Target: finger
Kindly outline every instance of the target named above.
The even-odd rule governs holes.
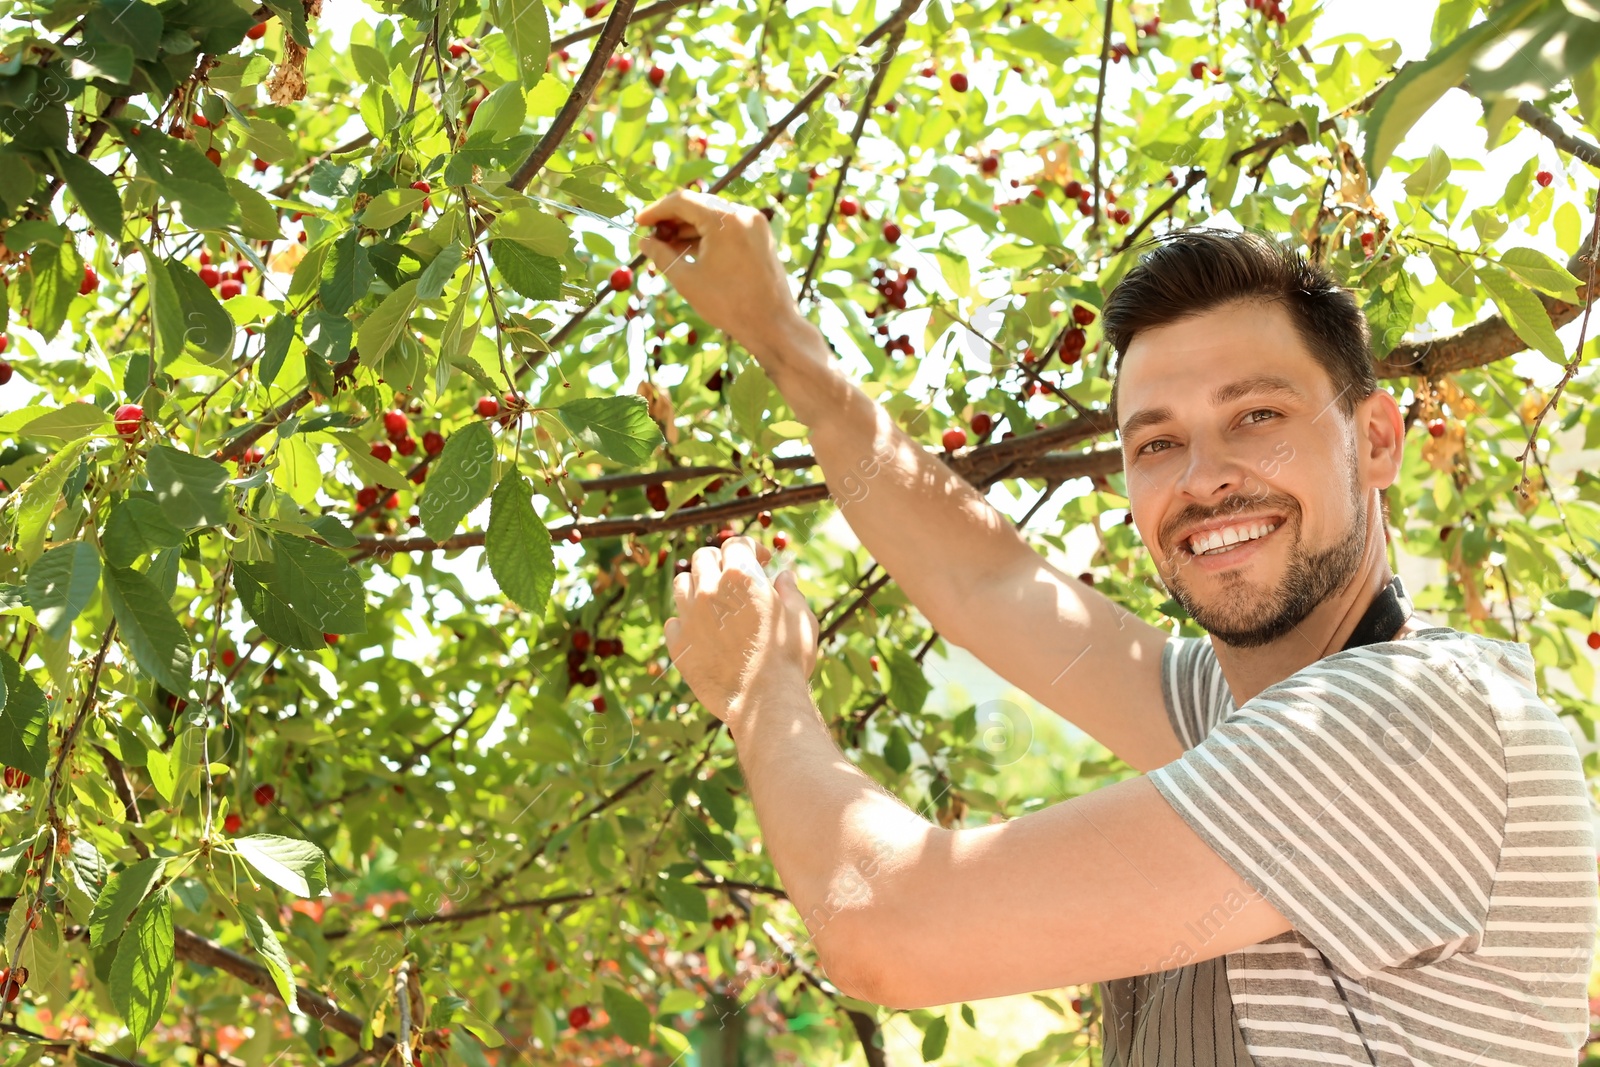
[[[739,570],[756,577],[766,578],[757,550],[762,547],[751,536],[739,535],[727,539],[721,546],[723,570]]]
[[[700,589],[715,590],[722,568],[721,552],[716,547],[703,547],[696,550],[691,557],[691,573],[694,579],[693,588]]]
[[[671,219],[686,222],[702,234],[719,226],[722,216],[728,209],[728,203],[721,198],[679,189],[636,213],[635,220],[637,224],[653,226],[664,219]]]
[[[672,587],[675,604],[680,614],[686,612],[693,586],[693,577],[688,571],[674,576]]]
[[[669,243],[650,236],[640,237],[639,249],[652,263],[660,273],[676,281],[695,270],[699,263],[687,256],[691,246],[681,243]]]
[[[675,616],[668,619],[663,625],[663,637],[668,651],[669,661],[677,658],[678,650],[681,645],[682,633],[682,627],[681,620]]]

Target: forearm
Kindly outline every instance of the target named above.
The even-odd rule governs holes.
[[[950,635],[958,632],[972,592],[1032,551],[1008,520],[969,483],[897,425],[890,413],[843,374],[817,328],[804,320],[776,335],[762,361],[797,419],[810,427],[809,441],[832,495],[860,541],[935,626]]]
[[[918,853],[923,836],[934,828],[849,762],[836,746],[811,699],[806,683],[797,676],[785,683],[767,685],[749,695],[729,721],[764,842],[785,889],[809,929],[824,964],[832,971],[848,967],[848,954],[861,944],[870,908],[881,897],[889,879]]]

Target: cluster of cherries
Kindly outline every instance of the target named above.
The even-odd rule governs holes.
[[[5,787],[9,789],[20,789],[26,787],[31,781],[31,776],[20,769],[7,766],[3,772],[3,782]]]
[[[909,283],[917,279],[917,268],[912,267],[899,271],[892,279],[885,268],[879,267],[874,270],[871,285],[882,296],[884,303],[875,311],[874,316],[881,315],[889,308],[905,310],[907,306],[906,294]]]
[[[1286,13],[1283,8],[1283,0],[1246,0],[1246,8],[1262,13],[1267,20],[1283,25],[1286,21]]]
[[[225,264],[221,269],[213,263],[208,251],[202,250],[199,254],[198,278],[209,288],[216,289],[219,297],[225,301],[244,293],[244,282],[246,273],[252,269],[249,263],[240,258],[229,271]]]
[[[588,631],[580,629],[573,633],[567,659],[569,683],[588,686],[598,684],[599,676],[596,668],[583,666],[591,652],[598,658],[606,658],[622,654],[624,650],[620,639],[612,638],[594,639]],[[595,697],[594,709],[597,713],[605,711],[604,697]]]

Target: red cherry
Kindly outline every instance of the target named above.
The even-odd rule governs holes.
[[[757,517],[758,521],[763,528],[770,528],[772,521],[772,513],[769,511],[761,511]]]
[[[667,72],[661,66],[657,65],[651,67],[647,75],[652,86],[659,88],[665,80]]]
[[[977,412],[971,420],[971,426],[974,436],[981,438],[989,434],[993,426],[993,419],[991,415],[985,412]]]
[[[1207,73],[1207,64],[1202,60],[1197,60],[1191,64],[1190,70],[1191,77],[1197,80],[1203,80]]]
[[[410,456],[416,451],[417,445],[416,440],[408,435],[403,435],[394,439],[394,446],[401,456]]]
[[[256,803],[260,806],[265,806],[272,803],[276,796],[275,787],[269,783],[260,785],[253,791],[253,797]]]
[[[953,451],[962,447],[968,442],[965,431],[959,428],[952,428],[945,431],[942,437],[943,448],[947,451]]]
[[[500,405],[497,399],[488,395],[477,400],[476,409],[479,416],[485,418],[492,418],[498,416],[500,412]]]
[[[881,230],[884,238],[888,243],[893,244],[897,243],[901,236],[902,232],[900,227],[896,224],[892,222],[886,222]]]
[[[1448,539],[1453,529],[1453,525],[1444,525],[1439,532],[1439,538],[1442,542]]]
[[[92,267],[85,266],[83,278],[80,283],[79,295],[87,295],[97,290],[99,286],[99,278]]]
[[[588,18],[593,18],[604,10],[609,0],[596,0],[596,2],[591,4],[584,8],[584,15]]]
[[[626,75],[631,69],[632,65],[632,61],[631,57],[624,55],[619,56],[613,56],[609,64],[616,69],[619,75]]]
[[[0,360],[0,386],[7,384],[12,378],[14,371],[13,366],[8,362]]]
[[[377,502],[379,490],[377,486],[366,486],[357,492],[356,501],[359,507],[363,509],[371,509]]]
[[[246,33],[246,37],[251,40],[258,40],[265,36],[267,28],[264,22],[256,22]]]
[[[430,183],[424,180],[419,180],[412,183],[410,187],[415,190],[427,193],[431,192],[431,187]]]
[[[619,292],[631,289],[634,279],[633,271],[629,267],[623,266],[615,269],[611,274],[609,279],[610,289]]]
[[[430,430],[423,435],[423,445],[425,452],[429,455],[437,455],[445,446],[445,437],[436,431]]]
[[[398,410],[392,409],[385,412],[383,416],[383,422],[386,432],[391,436],[405,434],[409,427],[409,421],[405,413]]]
[[[219,270],[215,267],[209,265],[200,267],[197,273],[201,281],[209,288],[216,288],[221,280],[221,275]]]
[[[582,1029],[590,1023],[592,1014],[588,1007],[580,1005],[571,1009],[568,1013],[567,1017],[569,1025],[574,1029]]]
[[[645,492],[647,500],[654,509],[660,511],[665,511],[669,505],[668,496],[665,487],[659,484],[653,484],[646,487]]]
[[[139,434],[144,414],[142,406],[130,403],[120,406],[116,411],[114,417],[114,427],[117,433],[125,438],[133,438]]]
[[[220,658],[224,667],[231,668],[237,661],[237,654],[235,650],[231,648],[226,648],[220,654]]]
[[[253,169],[258,173],[262,173],[269,169],[270,165],[267,161],[260,157],[255,157],[252,162]]]
[[[786,548],[788,544],[788,539],[786,535],[782,533],[778,533],[773,536],[772,542],[773,548],[780,551]]]
[[[389,444],[382,442],[375,442],[371,445],[370,452],[372,456],[382,462],[388,462],[392,459],[393,451]]]
[[[950,87],[957,92],[965,93],[969,87],[968,76],[964,73],[959,71],[950,75],[949,80]]]
[[[1131,221],[1131,213],[1125,209],[1120,208],[1112,210],[1108,213],[1111,220],[1119,225],[1128,225]]]
[[[210,121],[202,114],[196,113],[191,120],[191,125],[202,128],[209,128],[211,125]],[[204,252],[202,252],[202,262],[208,262]]]
[[[383,506],[387,509],[393,510],[399,506],[399,500],[397,492],[391,492],[388,497],[384,499]],[[415,523],[410,524],[415,526]]]
[[[222,163],[222,157],[220,151],[214,147],[209,147],[204,153],[208,160],[216,166],[220,167]]]
[[[1440,438],[1444,436],[1446,432],[1446,426],[1444,420],[1440,419],[1433,419],[1428,424],[1428,431],[1433,438]]]
[[[407,479],[413,483],[419,485],[423,483],[427,474],[427,468],[420,466],[407,473]]]
[[[1548,171],[1541,170],[1535,174],[1535,181],[1542,187],[1549,187],[1553,181],[1553,174]]]
[[[840,200],[838,204],[838,211],[840,215],[847,217],[855,216],[859,210],[859,206],[856,201],[847,197]]]
[[[576,544],[581,542],[583,538],[582,531],[574,527],[566,535],[566,540],[570,543]]]
[[[1093,309],[1083,305],[1076,305],[1073,309],[1073,319],[1076,324],[1080,326],[1086,326],[1094,322],[1096,318],[1096,313]]]
[[[990,154],[979,161],[980,170],[986,174],[993,174],[997,172],[1000,166],[1000,160],[998,156],[994,154]]]
[[[236,278],[230,277],[220,281],[218,288],[218,293],[222,300],[229,300],[242,294],[244,290],[243,283]]]
[[[601,714],[606,711],[607,704],[604,695],[596,696],[591,702],[591,706],[594,713]]]
[[[242,816],[237,813],[230,813],[224,817],[223,825],[224,831],[230,834],[237,834],[242,827],[243,823]]]
[[[1587,638],[1588,647],[1593,650],[1600,650],[1600,633],[1594,632],[1590,632]]]
[[[459,59],[469,50],[466,45],[458,41],[450,44],[448,48],[452,58]]]
[[[573,633],[571,643],[573,648],[582,651],[586,651],[590,648],[591,642],[591,634],[585,630],[578,630]]]
[[[667,243],[675,242],[679,238],[680,224],[676,219],[664,219],[655,224],[653,237],[658,240]]]
[[[260,464],[264,459],[264,451],[254,446],[246,449],[241,458],[245,464]]]

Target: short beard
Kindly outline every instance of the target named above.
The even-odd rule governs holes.
[[[1285,533],[1293,533],[1287,571],[1277,590],[1263,591],[1248,583],[1240,574],[1218,574],[1227,587],[1210,603],[1201,603],[1182,581],[1181,570],[1169,580],[1162,574],[1163,582],[1171,595],[1213,639],[1239,649],[1260,648],[1288,634],[1319,605],[1342,589],[1356,573],[1365,555],[1369,506],[1355,478],[1351,478],[1356,515],[1351,529],[1328,549],[1309,553],[1300,540],[1300,508],[1291,500],[1285,500]]]

